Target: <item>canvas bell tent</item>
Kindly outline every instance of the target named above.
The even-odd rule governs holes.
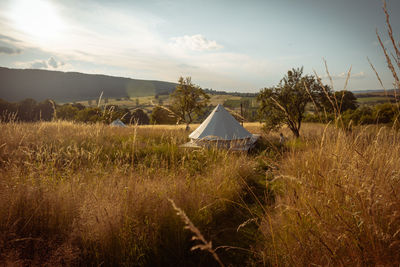
[[[191,141],[183,146],[188,147],[210,147],[215,146],[221,148],[225,148],[233,150],[247,150],[254,144],[258,137],[258,136],[252,134],[245,129],[220,103],[203,122],[198,128],[189,135]]]
[[[110,126],[123,127],[128,127],[119,119],[117,119],[113,121],[110,125]]]

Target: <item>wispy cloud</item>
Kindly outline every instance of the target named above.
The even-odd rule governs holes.
[[[13,38],[5,35],[0,34],[0,40],[12,42],[19,42],[19,40]]]
[[[65,63],[61,61],[57,61],[53,58],[55,57],[52,57],[47,60],[47,64],[48,66],[53,68],[57,68],[61,66],[65,65]]]
[[[21,49],[17,48],[10,47],[4,46],[0,46],[0,54],[8,54],[10,55],[15,54],[19,54],[23,51]]]
[[[39,60],[35,61],[26,63],[31,67],[29,68],[40,69],[47,69],[48,67],[48,65],[46,61],[42,60]]]
[[[342,72],[342,73],[330,75],[333,80],[344,80],[346,79],[348,74],[346,72]],[[361,71],[362,72],[355,73],[350,75],[350,80],[355,79],[362,79],[366,78],[366,76],[365,72]],[[328,75],[326,75],[321,78],[326,79],[330,78],[328,76]]]
[[[366,74],[363,72],[358,72],[360,73],[356,73],[352,75],[351,74],[351,78],[356,79],[362,79],[366,78]]]
[[[16,65],[22,68],[45,69],[57,69],[60,67],[65,65],[65,63],[61,61],[57,61],[54,57],[50,57],[49,59],[45,60],[37,60],[25,62],[17,62]]]
[[[172,46],[179,47],[177,48],[187,49],[195,51],[202,51],[215,50],[223,48],[223,46],[219,44],[214,40],[208,40],[207,38],[200,34],[195,34],[197,35],[188,36],[190,35],[185,35],[180,37],[176,37],[172,38]]]

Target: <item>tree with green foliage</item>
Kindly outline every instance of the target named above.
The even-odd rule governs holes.
[[[33,99],[29,98],[18,103],[18,116],[19,120],[27,122],[31,122],[35,120],[35,112],[34,112],[37,106],[37,102]]]
[[[277,86],[269,88],[265,88],[261,90],[256,99],[260,102],[259,113],[265,124],[265,128],[268,130],[274,130],[279,129],[282,125],[287,125],[296,138],[300,136],[300,130],[302,121],[304,117],[305,108],[308,103],[313,102],[317,105],[321,105],[320,100],[323,99],[325,94],[324,89],[318,82],[313,75],[303,75],[303,68],[304,67],[290,70],[287,73]],[[329,87],[325,86],[326,91]]]
[[[176,116],[170,111],[167,108],[159,106],[155,106],[152,111],[150,118],[150,122],[153,124],[176,124],[177,120]]]
[[[102,121],[102,112],[99,108],[95,107],[89,107],[82,110],[81,110],[76,114],[75,119],[76,120],[80,122],[89,122],[94,123],[100,121]]]
[[[39,103],[38,103],[34,110],[34,112],[36,116],[36,120],[50,121],[53,119],[54,113],[55,103],[51,100],[48,99],[44,101]]]
[[[17,112],[18,110],[18,105],[15,103],[10,103],[2,99],[0,99],[0,122],[7,122],[12,121],[16,119],[18,114]]]
[[[347,110],[353,110],[357,109],[358,106],[357,99],[354,94],[350,91],[346,90],[344,90],[333,92],[330,90],[328,90],[321,100],[320,103],[323,109],[328,113],[340,112],[341,113]],[[325,96],[328,95],[329,99]]]
[[[354,110],[357,109],[358,106],[357,99],[354,94],[350,91],[346,90],[341,90],[343,91],[336,91],[335,93],[335,97],[338,103],[338,110],[340,110],[340,112],[343,112],[350,109],[350,110]]]
[[[379,104],[372,107],[365,105],[363,105],[354,110],[349,109],[342,114],[343,121],[348,128],[351,128],[351,125],[360,125],[380,123],[393,125],[394,124],[398,125],[398,123],[400,116],[400,112],[397,105],[398,104],[385,103]]]
[[[371,124],[375,122],[373,111],[373,108],[372,108],[368,106],[361,106],[355,110],[353,110],[349,109],[342,114],[342,119],[344,123],[344,125],[350,129],[351,129],[351,124],[356,125],[360,125]]]
[[[63,104],[65,105],[57,106],[56,113],[57,111],[57,119],[71,121],[75,120],[76,116],[79,111],[78,107],[75,106],[73,106],[77,104]]]
[[[82,110],[86,108],[83,104],[79,103],[74,103],[70,105],[72,105],[72,106],[77,108],[78,110]]]
[[[172,105],[172,109],[178,118],[186,123],[186,129],[189,130],[189,125],[193,120],[195,115],[200,115],[207,106],[209,102],[210,96],[206,93],[198,86],[193,84],[190,77],[185,77],[187,78],[180,77],[178,81],[179,83],[176,87],[175,91],[170,95]]]
[[[393,123],[398,122],[400,114],[400,112],[397,105],[395,104],[388,103],[385,103],[377,105],[374,107],[373,116],[377,123]]]
[[[131,118],[132,118],[134,123],[136,123],[140,125],[149,124],[150,120],[148,116],[144,110],[142,109],[135,109],[131,114]]]

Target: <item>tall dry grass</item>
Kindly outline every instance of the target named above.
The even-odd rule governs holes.
[[[335,127],[328,125],[319,127],[319,134],[309,130],[304,132],[305,139],[296,142],[302,144],[300,148],[292,145],[292,149],[283,157],[278,170],[274,171],[275,179],[268,186],[279,184],[281,194],[263,218],[261,230],[266,240],[261,247],[264,262],[278,266],[400,266],[400,134],[396,128],[396,124],[392,127],[377,125],[355,128],[343,124],[336,99],[329,99],[335,112]],[[393,64],[390,56],[377,31],[377,36],[393,78],[394,94],[399,87],[399,81],[396,69],[399,65],[399,50],[394,38],[385,1],[383,1],[383,10],[386,16],[386,24],[395,55]],[[383,83],[371,62],[371,66],[383,88]]]
[[[273,265],[288,266],[396,266],[400,264],[400,133],[390,128],[376,126],[362,127],[349,132],[326,126],[320,126],[319,131],[324,133],[318,136],[312,131],[305,129],[303,147],[292,149],[281,162],[280,169],[276,171],[274,183],[279,183],[282,193],[273,207],[269,208],[269,212],[263,219],[261,230],[266,239],[263,246],[264,260]]]
[[[81,265],[210,266],[218,264],[210,253],[190,249],[203,244],[205,249],[216,254],[221,263],[227,265],[269,265],[288,266],[321,265],[335,266],[394,265],[400,263],[400,198],[400,137],[398,131],[387,127],[373,126],[354,128],[352,132],[320,124],[304,124],[302,139],[287,140],[286,148],[277,145],[278,133],[263,137],[264,147],[253,154],[248,155],[216,150],[182,150],[178,146],[186,141],[187,133],[182,129],[169,129],[141,127],[117,128],[101,125],[90,125],[61,122],[27,124],[11,123],[1,125],[0,144],[0,264],[39,265]],[[191,233],[183,229],[184,225],[167,199],[171,199],[203,237],[203,243],[191,239]],[[285,135],[289,135],[289,129],[282,129]]]
[[[190,234],[182,229],[183,224],[176,215],[167,199],[172,199],[190,218],[207,238],[211,238],[216,245],[247,245],[252,239],[248,236],[243,238],[243,232],[237,233],[236,227],[248,214],[233,203],[241,203],[246,190],[244,182],[257,176],[255,159],[251,156],[215,150],[199,150],[191,151],[180,149],[178,145],[186,142],[187,134],[183,129],[153,129],[136,127],[118,128],[101,125],[88,125],[65,122],[37,123],[10,123],[0,125],[0,264],[43,265],[101,265],[105,266],[126,265],[212,265],[216,263],[211,256],[199,251],[189,251],[196,242],[190,240]],[[248,259],[248,255],[239,255],[233,251],[222,252],[222,261],[241,263]]]

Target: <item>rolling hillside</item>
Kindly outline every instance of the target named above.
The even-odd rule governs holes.
[[[105,97],[115,98],[149,96],[162,93],[168,93],[175,89],[176,84],[174,83],[160,81],[140,80],[127,78],[102,75],[86,74],[74,72],[68,72],[52,71],[33,69],[12,69],[0,67],[0,98],[10,101],[19,101],[28,98],[32,98],[39,101],[49,98],[59,102],[66,102],[84,100],[98,98],[102,90]]]

